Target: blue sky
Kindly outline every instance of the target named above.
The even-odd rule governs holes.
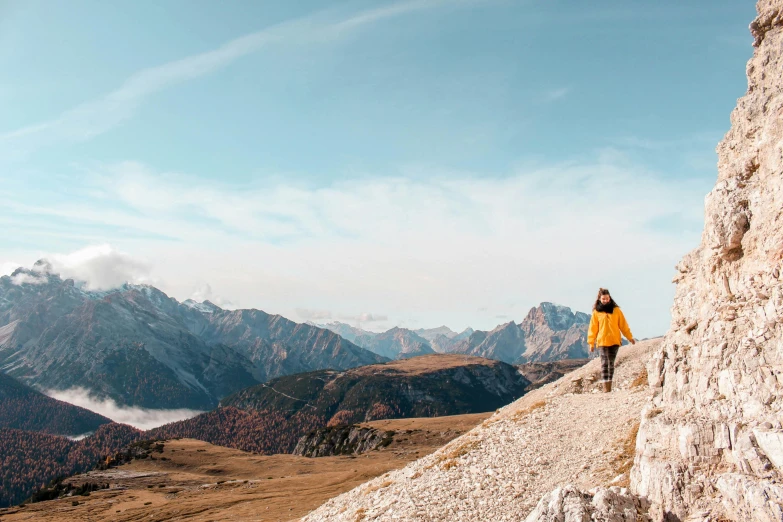
[[[714,146],[730,126],[729,113],[746,88],[744,67],[752,52],[747,26],[755,14],[752,2],[429,0],[387,2],[61,2],[0,0],[0,224],[4,229],[0,258],[4,271],[42,256],[59,259],[63,272],[101,281],[150,281],[179,299],[195,296],[286,315],[295,320],[342,320],[368,328],[450,326],[484,328],[523,318],[528,308],[545,299],[586,311],[599,285],[612,289],[640,337],[664,333],[668,325],[674,263],[699,241],[704,197],[716,179]]]

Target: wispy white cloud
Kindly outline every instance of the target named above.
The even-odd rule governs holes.
[[[121,406],[111,399],[99,399],[93,396],[87,389],[77,387],[66,390],[49,390],[45,392],[48,396],[89,410],[104,416],[116,422],[130,425],[142,430],[148,430],[169,423],[187,419],[204,412],[195,410],[181,409],[161,410]]]
[[[214,49],[139,71],[128,78],[115,90],[97,99],[86,102],[68,110],[53,119],[26,126],[0,135],[0,150],[7,158],[24,155],[37,148],[58,142],[75,142],[88,140],[109,130],[131,117],[147,97],[178,84],[208,75],[268,46],[275,44],[320,43],[342,37],[352,31],[386,20],[416,12],[447,6],[479,2],[483,0],[408,0],[339,17],[334,11],[321,12],[283,23],[234,39]]]
[[[569,87],[558,87],[545,92],[544,97],[545,102],[552,102],[563,98],[569,94],[572,88]]]
[[[305,308],[296,308],[295,311],[298,318],[303,321],[319,321],[330,320],[332,317],[332,313],[327,310],[317,310]]]
[[[352,321],[357,323],[374,322],[381,322],[389,320],[386,315],[376,314],[366,312],[355,315],[341,315],[337,318],[344,321]]]

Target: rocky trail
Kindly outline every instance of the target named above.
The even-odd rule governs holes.
[[[627,485],[641,411],[650,398],[645,365],[661,340],[656,339],[621,348],[615,378],[615,391],[607,395],[598,391],[599,361],[595,359],[583,367],[503,408],[476,428],[430,455],[379,477],[331,500],[304,518],[305,522],[326,521],[375,521],[408,520],[435,521],[523,521],[543,496],[559,485],[570,483],[582,489],[614,485],[621,487]]]

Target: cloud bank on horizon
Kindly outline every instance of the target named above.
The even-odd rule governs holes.
[[[176,298],[210,299],[216,289],[236,307],[256,307],[300,321],[336,318],[377,329],[400,325],[427,327],[440,324],[489,329],[500,314],[521,320],[528,309],[508,302],[531,305],[550,300],[582,310],[588,309],[596,287],[607,286],[636,317],[658,308],[668,310],[669,294],[661,290],[679,257],[696,243],[701,225],[701,209],[694,204],[708,189],[703,182],[673,182],[610,155],[588,165],[568,164],[519,172],[503,178],[457,175],[378,177],[342,181],[328,187],[291,186],[237,187],[156,173],[138,163],[109,166],[93,182],[101,185],[102,198],[76,206],[29,209],[66,221],[91,219],[95,225],[118,224],[134,230],[136,234],[163,233],[173,241],[121,241],[123,251],[106,244],[46,256],[60,274],[88,282],[89,288],[102,289],[125,282],[151,282]],[[653,322],[636,321],[645,337],[661,333],[667,327],[665,313]],[[139,249],[151,261],[140,262],[124,252]],[[672,219],[683,227],[674,234],[664,226]],[[476,313],[478,302],[486,310]]]

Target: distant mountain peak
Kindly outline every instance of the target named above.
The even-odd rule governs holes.
[[[43,258],[36,261],[33,266],[33,271],[41,273],[52,273],[53,269],[52,264],[46,259]]]
[[[545,324],[553,330],[565,330],[576,324],[588,323],[590,317],[580,312],[573,312],[569,307],[548,302],[542,302],[536,307],[531,308],[527,315],[521,324],[524,328],[526,323],[530,323]]]
[[[183,300],[182,304],[202,313],[209,314],[223,310],[221,308],[210,301],[206,300],[200,303],[192,299],[188,299],[184,301]]]

